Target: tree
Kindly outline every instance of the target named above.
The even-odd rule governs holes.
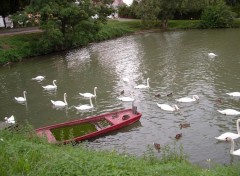
[[[26,10],[29,13],[34,14],[40,17],[40,24],[41,28],[45,31],[45,37],[42,41],[42,47],[48,49],[58,50],[62,50],[74,46],[83,45],[94,39],[94,34],[98,33],[100,23],[102,23],[106,17],[112,12],[108,6],[111,1],[107,0],[98,1],[94,3],[90,0],[83,0],[79,1],[71,0],[34,0],[31,4]],[[92,18],[97,15],[99,18]]]
[[[134,8],[134,10],[137,16],[142,20],[143,24],[145,24],[146,27],[150,27],[156,24],[153,23],[157,22],[158,24],[158,15],[160,11],[160,1],[156,0],[141,0],[139,3],[138,2]]]

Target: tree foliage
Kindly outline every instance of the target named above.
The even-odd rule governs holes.
[[[224,1],[218,1],[216,4],[206,7],[203,12],[201,18],[201,26],[204,28],[220,28],[231,27],[232,23],[233,23],[234,15],[231,11],[229,7],[226,5]]]
[[[43,46],[47,48],[51,48],[54,50],[62,50],[74,46],[84,45],[93,39],[95,34],[98,32],[100,23],[104,22],[107,16],[112,13],[112,9],[109,6],[110,0],[106,0],[94,2],[94,3],[90,0],[82,0],[78,3],[74,0],[34,0],[31,4],[27,9],[28,13],[34,14],[40,17],[40,24],[41,28],[45,31],[45,38],[41,41]],[[98,18],[93,18],[93,16],[98,16]]]

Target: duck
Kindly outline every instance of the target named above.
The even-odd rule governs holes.
[[[90,101],[90,105],[85,105],[77,106],[73,106],[78,110],[88,110],[93,108],[93,106],[92,102],[91,97],[89,97]]]
[[[124,96],[118,97],[119,100],[127,102],[133,102],[135,100],[132,94],[132,92],[130,97]]]
[[[15,118],[12,114],[12,116],[8,117],[10,118],[6,117],[4,118],[6,123],[10,123],[15,124]]]
[[[212,58],[218,56],[214,53],[208,53],[208,56]]]
[[[157,106],[161,108],[162,110],[169,111],[178,111],[179,109],[179,107],[178,106],[174,104],[175,105],[171,106],[167,104],[161,104],[157,103]]]
[[[26,93],[28,92],[24,91],[23,92],[23,97],[14,97],[17,102],[26,102],[27,101],[26,97]]]
[[[153,143],[155,149],[159,152],[160,152],[161,147],[159,143]]]
[[[180,127],[180,129],[190,127],[190,123],[184,123],[179,125]]]
[[[228,132],[224,133],[221,135],[217,137],[214,138],[218,140],[221,141],[225,141],[226,137],[231,137],[232,139],[236,139],[240,137],[240,128],[239,124],[240,120],[239,118],[236,122],[237,129],[237,133]]]
[[[140,84],[140,85],[135,86],[135,89],[140,89],[149,88],[150,87],[149,84],[149,79],[151,78],[147,78],[147,85]]]
[[[235,146],[234,141],[231,137],[226,137],[225,141],[230,141],[231,142],[231,146],[230,153],[232,155],[240,156],[240,149],[234,151],[234,144]]]
[[[220,104],[222,103],[222,99],[221,98],[217,98],[219,99],[216,99],[216,102]]]
[[[31,79],[34,80],[41,81],[45,79],[45,76],[37,76],[34,78]]]
[[[120,95],[124,95],[124,91],[123,89],[120,93]]]
[[[157,93],[159,94],[155,94],[155,97],[160,98],[161,96],[161,94]]]
[[[173,96],[173,93],[172,92],[168,94],[165,96],[171,97],[169,96]]]
[[[240,112],[236,110],[232,109],[227,109],[223,110],[216,110],[222,114],[227,115],[240,115]]]
[[[52,104],[55,106],[60,107],[64,107],[68,105],[67,101],[66,100],[67,95],[68,94],[64,93],[64,102],[62,101],[55,101],[51,100]]]
[[[94,87],[94,94],[90,93],[86,92],[88,93],[79,93],[80,95],[86,98],[90,98],[91,96],[91,98],[96,97],[96,93],[97,87]]]
[[[176,134],[175,138],[178,139],[180,139],[182,137],[182,133],[178,133],[180,134]]]
[[[53,90],[57,89],[57,85],[55,84],[56,80],[53,80],[53,85],[41,86],[46,90]]]
[[[188,97],[184,97],[179,99],[176,99],[176,101],[181,102],[193,102],[199,100],[199,99],[198,95],[193,95],[192,98]]]
[[[225,93],[231,96],[238,97],[240,97],[240,92],[232,92],[228,93]]]

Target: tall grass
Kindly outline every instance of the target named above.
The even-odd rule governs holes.
[[[239,166],[215,166],[210,169],[205,169],[189,163],[186,158],[181,149],[177,148],[173,149],[168,146],[162,149],[161,153],[157,156],[152,146],[148,146],[148,151],[141,157],[136,157],[126,153],[122,154],[119,154],[115,151],[96,151],[87,149],[84,142],[76,146],[66,145],[59,146],[47,143],[46,139],[37,137],[30,125],[26,125],[25,127],[17,131],[0,130],[0,153],[0,171],[1,175],[19,175],[50,176],[54,175],[75,176],[82,176],[80,175],[89,176],[95,175],[102,176],[114,175],[124,176],[128,175],[135,176],[155,176],[159,175],[182,176],[234,176],[239,175],[240,171]]]

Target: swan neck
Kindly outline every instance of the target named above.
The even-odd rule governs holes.
[[[90,104],[92,108],[93,106],[92,101],[90,97]]]
[[[149,79],[147,79],[147,85],[149,88]]]
[[[25,100],[26,98],[26,92],[25,91],[23,92],[24,98]]]
[[[56,86],[55,81],[54,79],[53,84],[55,86]]]
[[[231,155],[234,151],[234,144],[235,146],[234,141],[231,137],[230,141],[231,139],[231,146],[230,153]]]
[[[237,127],[237,132],[239,136],[240,134],[240,126],[239,125],[240,119],[238,119],[236,123]]]
[[[94,96],[96,96],[96,88],[94,88]]]
[[[66,100],[66,94],[64,94],[64,101],[66,105],[68,104]]]

